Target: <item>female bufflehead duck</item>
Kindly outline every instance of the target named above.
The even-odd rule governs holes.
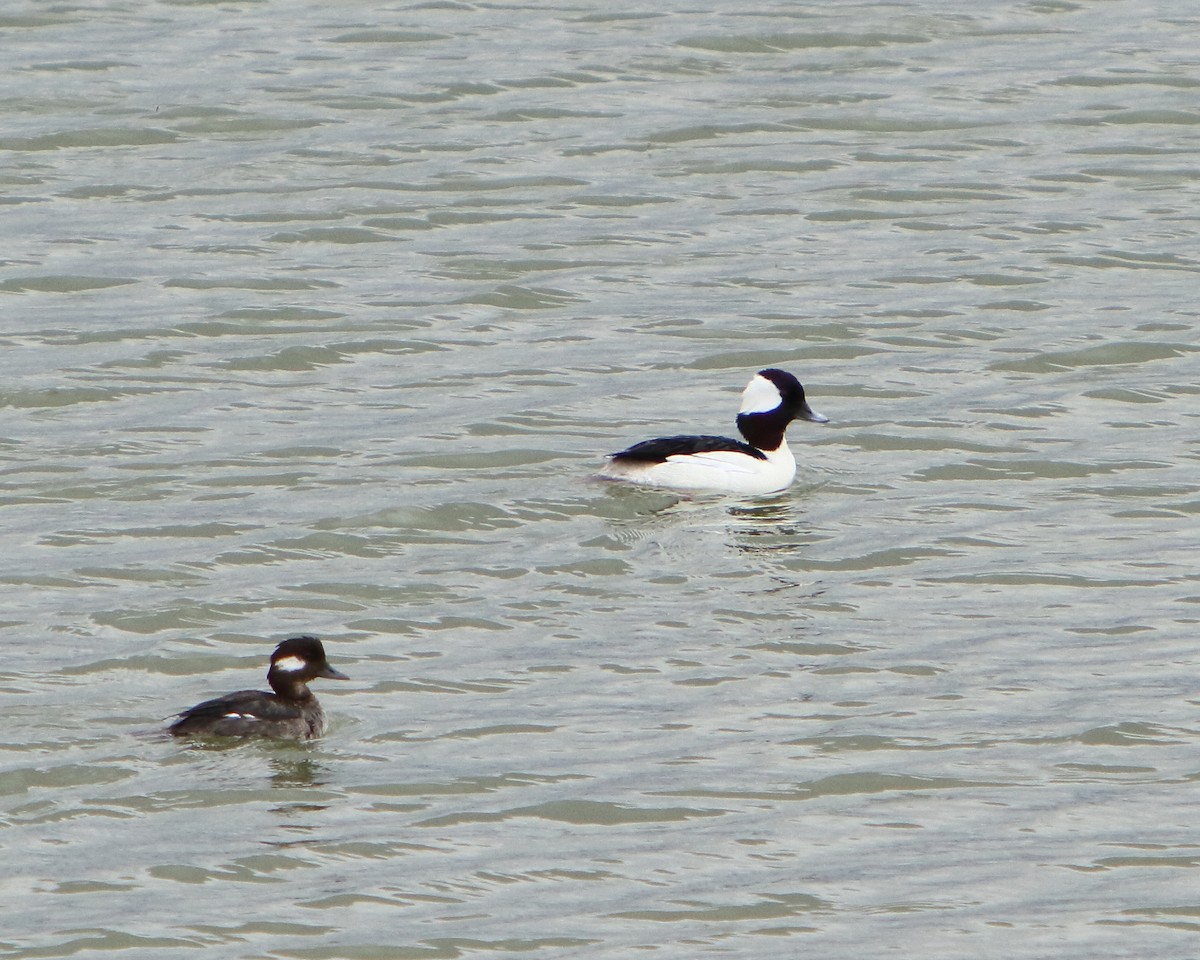
[[[675,436],[644,441],[611,456],[600,477],[681,490],[711,491],[755,495],[775,492],[786,488],[794,479],[797,463],[785,440],[785,429],[794,418],[822,424],[829,420],[809,407],[802,385],[794,376],[782,370],[770,368],[759,371],[745,388],[736,424],[746,442],[719,436]]]
[[[206,701],[178,714],[179,719],[168,728],[174,736],[200,735],[286,739],[310,739],[321,736],[326,728],[326,717],[318,701],[306,684],[315,678],[350,679],[329,664],[321,642],[314,636],[296,636],[281,642],[272,654],[267,679],[274,693],[251,690],[244,690]]]

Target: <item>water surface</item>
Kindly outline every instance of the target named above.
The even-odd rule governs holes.
[[[708,956],[1195,957],[1197,719],[1196,220],[1198,16],[1187,3],[1012,3],[980,10],[949,3],[650,6],[634,1],[594,5],[290,3],[17,4],[0,16],[9,67],[0,137],[0,534],[3,904],[0,957],[379,958]],[[767,364],[795,371],[830,424],[793,427],[802,470],[788,492],[745,502],[616,487],[591,480],[605,453],[657,433],[730,431],[741,386]],[[324,685],[332,731],[314,744],[186,745],[161,735],[162,718],[208,695],[260,684],[272,642],[315,631],[353,683]]]

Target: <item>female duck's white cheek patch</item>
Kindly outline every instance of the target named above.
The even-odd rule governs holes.
[[[750,382],[743,393],[740,414],[766,412],[776,409],[781,401],[781,396],[777,387],[770,381],[763,377],[756,375]]]
[[[288,656],[275,661],[272,665],[272,669],[288,672],[295,672],[303,670],[306,665],[305,661],[298,657],[294,656]]]

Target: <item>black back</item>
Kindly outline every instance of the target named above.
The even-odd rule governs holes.
[[[671,456],[723,451],[740,453],[761,460],[767,459],[762,452],[749,444],[731,438],[716,436],[697,436],[681,435],[643,441],[611,456],[614,461],[630,461],[652,463],[664,462]]]
[[[210,723],[226,716],[231,713],[248,714],[265,721],[295,719],[302,716],[301,708],[272,694],[254,690],[243,690],[200,703],[178,714],[179,719],[170,728],[172,733],[188,732],[193,727],[203,729]]]

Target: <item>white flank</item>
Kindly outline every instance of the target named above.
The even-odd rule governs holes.
[[[743,393],[739,414],[759,413],[772,411],[779,407],[781,400],[781,395],[776,385],[769,380],[756,374],[750,381]]]
[[[287,656],[275,661],[272,665],[272,669],[288,672],[296,672],[304,670],[307,664],[303,659],[295,656]]]
[[[239,720],[255,721],[259,719],[255,716],[250,714],[243,714],[235,712],[224,714],[224,718],[241,719]]]
[[[767,459],[761,460],[735,451],[716,451],[672,456],[662,463],[613,463],[600,475],[629,482],[681,490],[709,491],[748,495],[761,495],[782,490],[792,482],[796,468],[794,456],[784,441],[778,450],[765,452]]]

